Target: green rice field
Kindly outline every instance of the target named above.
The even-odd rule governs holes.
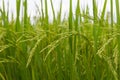
[[[114,0],[110,0],[110,12],[106,14],[106,7],[109,0],[104,0],[104,5],[102,6],[102,10],[99,15],[96,0],[92,0],[93,12],[91,17],[90,12],[88,5],[85,9],[81,9],[80,0],[77,0],[77,4],[75,12],[73,12],[72,6],[72,0],[69,0],[69,14],[67,18],[62,18],[62,0],[60,4],[59,11],[56,15],[55,11],[55,7],[52,0],[50,0],[52,9],[53,19],[52,21],[49,20],[48,5],[47,0],[40,0],[41,3],[45,3],[37,6],[38,8],[41,7],[39,13],[40,11],[41,16],[36,16],[34,20],[34,24],[32,24],[31,19],[28,14],[27,9],[28,11],[27,2],[30,0],[24,0],[24,2],[22,5],[21,0],[16,0],[16,14],[17,16],[14,20],[14,13],[9,21],[9,10],[5,10],[6,6],[4,4],[4,0],[3,1],[3,7],[0,8],[0,80],[120,80],[120,11],[119,0],[115,0],[115,4],[112,4]],[[23,15],[20,19],[20,14],[21,4],[23,9]],[[116,10],[116,20],[114,17],[114,5]]]

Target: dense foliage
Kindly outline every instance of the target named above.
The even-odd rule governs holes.
[[[119,0],[115,0],[116,4],[113,5],[113,0],[110,0],[110,10],[111,8],[110,14],[106,14],[106,8],[108,0],[104,0],[104,4],[100,15],[98,15],[98,8],[96,2],[96,0],[92,0],[93,10],[93,17],[89,13],[89,9],[87,6],[85,10],[81,10],[80,4],[80,0],[77,1],[76,11],[73,15],[72,4],[72,0],[70,0],[69,14],[68,19],[64,18],[63,20],[61,19],[62,7],[62,0],[61,0],[59,12],[56,15],[54,7],[52,0],[50,0],[53,14],[53,21],[49,21],[48,6],[47,0],[39,0],[46,5],[44,10],[42,3],[40,12],[42,16],[36,16],[34,23],[35,24],[31,24],[31,22],[27,12],[27,0],[24,0],[24,4],[22,4],[23,9],[24,8],[22,20],[20,18],[21,0],[16,0],[16,11],[17,15],[16,19],[11,19],[11,21],[8,20],[9,16],[9,10],[5,11],[4,0],[3,1],[3,6],[0,10],[0,80],[119,80],[120,78],[120,33],[119,29],[120,25],[120,17]],[[116,7],[116,22],[114,22],[113,10],[113,6],[117,6]]]

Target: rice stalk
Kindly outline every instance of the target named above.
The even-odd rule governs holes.
[[[27,67],[28,67],[31,61],[35,51],[37,47],[41,41],[43,39],[44,39],[45,36],[41,37],[43,38],[38,39],[36,43],[32,49],[29,54],[28,60],[26,66]]]

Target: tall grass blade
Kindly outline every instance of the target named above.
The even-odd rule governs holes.
[[[72,6],[72,0],[70,0],[69,13],[69,32],[71,32],[73,28],[73,19]],[[73,41],[71,36],[69,39],[69,42],[71,53],[74,53],[72,52],[73,48],[71,47],[73,47],[72,43]]]
[[[111,15],[111,26],[113,29],[113,0],[111,0],[110,3]]]
[[[106,9],[107,1],[108,0],[105,0],[104,3],[104,4],[101,16],[101,19],[103,22],[104,18]]]
[[[53,22],[57,21],[56,20],[55,16],[55,12],[52,0],[50,0],[51,5],[52,9],[53,17]]]
[[[57,18],[58,20],[57,19],[59,25],[61,23],[61,19],[62,11],[62,0],[61,0],[60,5],[60,7]]]
[[[97,50],[97,25],[96,27],[98,19],[97,16],[97,9],[96,0],[93,0],[93,12],[94,22],[93,26],[94,24],[93,28],[93,32],[94,42],[95,54]]]
[[[26,30],[30,29],[26,27],[28,27],[27,23],[28,24],[27,18],[28,20],[27,13],[28,15],[27,10],[27,0],[24,0],[24,30],[28,29]]]
[[[41,1],[41,10],[42,16],[41,14],[42,18],[41,25],[45,24],[44,23],[44,16],[43,5],[43,0],[39,0]]]
[[[75,30],[76,32],[80,32],[79,29],[79,24],[80,12],[80,0],[77,1],[76,14],[75,26]],[[77,40],[78,39],[76,35],[74,38],[74,53],[77,55],[76,51],[77,53],[77,43],[78,45]]]
[[[16,29],[15,27],[16,32],[20,31],[20,6],[21,8],[20,3],[21,5],[21,0],[16,0],[16,11],[17,15],[16,20]]]
[[[120,23],[120,10],[119,6],[120,8],[119,4],[119,0],[114,1],[116,2],[116,10],[117,22],[117,26],[116,26],[118,31],[119,31]],[[119,59],[120,57],[120,36],[117,36],[118,48],[119,53],[118,51],[119,54]],[[119,75],[120,75],[120,60],[117,62],[119,62],[118,69],[117,68],[118,74]],[[120,77],[117,78],[119,79]]]

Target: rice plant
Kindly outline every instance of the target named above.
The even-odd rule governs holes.
[[[51,7],[53,16],[53,20],[49,22],[49,14],[48,9],[50,9],[48,6],[48,0],[40,0],[40,5],[36,5],[41,15],[37,16],[33,25],[28,14],[28,0],[24,0],[22,4],[21,0],[16,0],[16,12],[17,18],[9,20],[9,8],[5,10],[7,6],[5,6],[4,0],[2,0],[3,7],[0,8],[0,80],[119,80],[120,78],[120,33],[119,29],[120,21],[119,0],[115,0],[115,4],[113,4],[113,0],[110,0],[110,18],[106,16],[107,16],[106,9],[108,0],[104,0],[104,4],[103,4],[101,12],[99,16],[98,10],[99,10],[97,5],[96,0],[92,0],[92,8],[93,12],[91,16],[89,8],[87,5],[83,10],[81,7],[81,0],[77,0],[76,10],[72,10],[72,1],[74,0],[69,0],[69,13],[67,18],[62,19],[62,0],[61,0],[59,9],[58,13],[55,13],[54,5],[53,0],[50,0]],[[113,9],[114,5],[116,8],[116,14],[117,18],[114,21]],[[23,8],[23,14],[22,19],[20,18],[21,8]]]

